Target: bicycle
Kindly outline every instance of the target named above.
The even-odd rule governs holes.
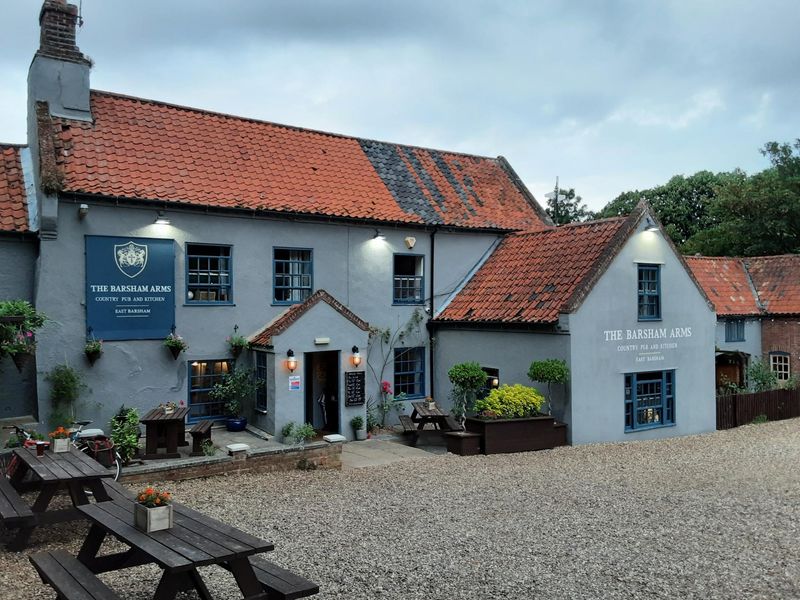
[[[103,430],[97,428],[89,429],[84,429],[85,425],[90,425],[92,421],[75,421],[70,436],[71,446],[96,460],[114,472],[113,479],[117,481],[121,473],[122,461],[120,456],[114,447],[113,441],[104,434]],[[10,478],[16,469],[18,460],[12,451],[0,453],[0,474]],[[4,429],[13,429],[19,445],[25,447],[35,447],[37,443],[34,435],[21,427],[13,425],[4,427]],[[50,442],[44,442],[48,447]]]

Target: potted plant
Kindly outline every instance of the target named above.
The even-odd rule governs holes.
[[[84,349],[85,354],[90,364],[93,365],[98,358],[102,355],[103,351],[103,341],[93,338],[86,342]]]
[[[4,342],[2,347],[3,353],[10,355],[18,371],[21,373],[23,369],[30,359],[35,353],[36,345],[34,335],[32,331],[19,330],[9,339]]]
[[[133,457],[139,452],[139,438],[140,434],[139,425],[139,416],[136,408],[127,408],[123,405],[115,416],[111,419],[111,437],[115,448],[124,464],[128,464]]]
[[[182,337],[173,331],[163,340],[163,345],[169,349],[172,354],[174,359],[177,359],[180,353],[188,348],[188,345]]]
[[[160,404],[159,407],[165,415],[169,415],[174,413],[178,406],[179,405],[172,401],[168,401],[168,402]],[[180,403],[183,405],[183,402]]]
[[[242,351],[248,349],[249,345],[247,339],[243,336],[238,334],[238,324],[234,328],[234,333],[226,338],[229,349],[234,359],[238,358]]]
[[[569,380],[569,368],[564,360],[556,359],[549,359],[545,360],[532,362],[528,371],[528,376],[533,382],[547,383],[547,414],[552,415],[553,413],[552,391],[551,386],[554,384],[566,385]]]
[[[453,366],[448,372],[448,377],[453,386],[451,393],[452,407],[452,412],[463,430],[467,412],[471,410],[478,392],[485,386],[487,375],[477,362],[465,362]]]
[[[281,430],[282,439],[282,443],[289,445],[294,445],[295,441],[293,434],[296,425],[294,422],[290,421],[283,426]]]
[[[312,424],[308,423],[304,423],[303,425],[296,426],[293,431],[293,436],[297,444],[304,445],[317,434]]]
[[[20,372],[34,354],[36,346],[34,334],[46,321],[45,315],[36,311],[29,302],[22,300],[8,300],[0,302],[0,356],[9,355]]]
[[[170,529],[173,525],[173,509],[171,495],[167,492],[157,490],[152,487],[148,487],[140,492],[137,496],[137,500],[134,506],[134,522],[137,528],[148,533],[161,530]]]
[[[49,437],[52,439],[51,448],[52,452],[57,453],[69,452],[69,432],[62,426],[58,426],[55,430],[49,433]]]
[[[552,416],[541,414],[546,399],[534,388],[517,384],[515,385],[503,385],[491,391],[486,397],[475,402],[475,409],[478,415],[466,419],[467,430],[482,435],[481,450],[485,454],[529,451],[556,447],[566,443],[566,432],[564,424],[556,424]]]
[[[364,418],[359,415],[352,418],[350,422],[352,428],[354,429],[355,439],[361,441],[367,439],[367,433],[366,429],[364,425]]]
[[[238,368],[224,375],[221,381],[215,385],[208,394],[212,399],[224,403],[227,416],[226,426],[229,431],[243,431],[247,425],[247,420],[242,413],[242,409],[245,402],[254,397],[258,386],[263,384],[263,380],[255,378],[252,370]]]
[[[53,405],[49,420],[53,428],[62,423],[72,423],[74,419],[75,405],[81,393],[86,387],[80,374],[67,364],[55,366],[44,378],[50,383],[50,397]]]

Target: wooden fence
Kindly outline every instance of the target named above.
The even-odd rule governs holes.
[[[750,423],[758,416],[765,414],[769,421],[800,417],[800,389],[783,389],[761,392],[738,394],[728,394],[717,396],[717,430],[727,429]]]

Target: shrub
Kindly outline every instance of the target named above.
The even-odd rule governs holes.
[[[264,383],[263,381],[254,377],[254,371],[242,368],[237,368],[232,372],[224,375],[221,382],[215,384],[209,394],[211,398],[218,401],[225,402],[225,408],[228,415],[234,418],[241,416],[243,403],[255,396],[258,387]]]
[[[296,426],[295,422],[290,421],[283,426],[281,430],[282,439],[286,440],[285,439],[292,436]]]
[[[748,380],[752,389],[757,392],[770,390],[778,388],[778,382],[776,374],[772,371],[770,367],[766,362],[759,360],[753,360],[746,370]]]
[[[354,430],[361,430],[364,425],[364,421],[363,417],[359,415],[352,418],[350,422],[351,426]]]
[[[552,414],[552,393],[551,388],[552,384],[559,384],[564,385],[568,383],[569,377],[569,369],[564,360],[556,359],[547,359],[545,360],[532,362],[528,371],[528,376],[532,381],[536,381],[547,384],[547,394],[548,412]]]
[[[115,447],[125,465],[136,455],[138,450],[139,430],[139,417],[136,408],[127,408],[123,405],[111,421],[111,437]]]
[[[451,394],[452,406],[452,412],[463,426],[463,420],[467,411],[472,409],[477,393],[485,386],[487,375],[477,362],[465,362],[453,366],[448,372],[448,377],[453,386]]]
[[[767,423],[769,419],[768,419],[767,415],[763,414],[759,414],[761,415],[756,416],[751,423],[754,424],[762,424]]]
[[[309,423],[304,423],[303,425],[297,426],[294,430],[293,435],[298,443],[302,444],[314,437],[316,433],[314,427]]]
[[[482,416],[494,418],[509,418],[534,416],[540,413],[545,403],[544,396],[534,388],[517,384],[511,386],[503,384],[497,389],[491,391],[487,397],[476,402],[474,407]]]

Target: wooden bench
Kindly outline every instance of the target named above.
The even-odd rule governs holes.
[[[35,519],[34,514],[31,509],[20,496],[6,477],[0,474],[0,519],[8,528],[23,526],[32,524]]]
[[[189,432],[192,437],[192,449],[190,456],[194,457],[203,455],[203,443],[207,440],[211,440],[211,428],[214,422],[210,420],[202,420],[194,425]]]
[[[58,594],[58,600],[120,600],[119,596],[94,575],[90,570],[74,557],[63,550],[55,550],[50,552],[44,552],[31,555],[29,559],[39,574],[43,582],[51,586]]]
[[[400,424],[403,428],[403,434],[407,435],[411,437],[411,445],[416,446],[418,440],[419,434],[416,423],[414,423],[410,416],[402,414],[399,417]]]
[[[319,586],[314,583],[279,566],[260,557],[250,557],[250,562],[259,581],[268,593],[270,600],[276,599],[281,600],[292,600],[309,596],[319,593]]]

